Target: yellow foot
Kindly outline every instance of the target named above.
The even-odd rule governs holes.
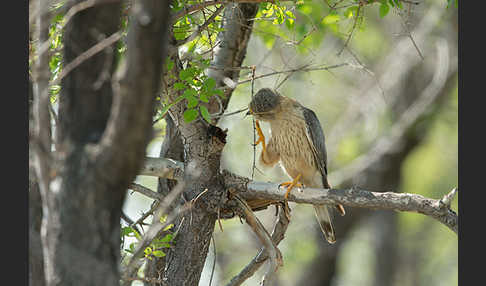
[[[300,174],[294,178],[291,182],[285,182],[280,184],[279,187],[284,186],[288,187],[287,188],[287,190],[284,197],[285,197],[286,201],[288,198],[288,196],[290,192],[295,186],[299,187],[303,187],[303,185],[302,184],[298,182],[301,176],[301,174]]]
[[[259,137],[258,138],[256,142],[255,141],[255,146],[261,143],[262,143],[262,150],[264,153],[266,149],[265,138],[265,137],[262,131],[258,120],[256,120],[255,123],[256,127],[256,131],[257,131]]]

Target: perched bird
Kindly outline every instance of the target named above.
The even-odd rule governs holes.
[[[302,183],[305,187],[322,188],[331,188],[327,178],[327,157],[324,134],[316,114],[296,101],[268,88],[262,88],[256,94],[249,105],[249,114],[253,115],[256,120],[256,127],[259,137],[255,144],[262,144],[262,150],[259,160],[264,166],[273,166],[279,161],[287,174],[292,178],[292,182],[285,182],[279,185],[287,186],[286,199],[294,186],[302,187]],[[327,241],[332,244],[336,241],[330,215],[326,205],[314,205],[315,213],[321,229]],[[271,129],[271,137],[266,144],[265,138],[260,126],[259,121],[269,122]],[[335,205],[336,209],[344,216],[345,212],[342,205]]]

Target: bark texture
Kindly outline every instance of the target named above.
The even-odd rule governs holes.
[[[127,188],[140,168],[151,133],[152,112],[156,94],[159,88],[162,62],[165,52],[164,45],[167,32],[168,2],[146,0],[135,3],[128,35],[126,64],[120,68],[119,73],[112,85],[112,77],[115,52],[113,46],[88,59],[62,79],[62,94],[59,105],[58,149],[51,154],[51,171],[46,179],[50,182],[41,190],[44,213],[42,236],[47,285],[119,285],[120,241],[120,223],[121,209]],[[100,4],[75,14],[68,23],[64,35],[64,60],[68,63],[101,40],[115,33],[120,27],[121,2]],[[110,76],[106,78],[101,76],[107,72]]]
[[[207,189],[206,193],[197,199],[193,205],[192,209],[174,224],[178,227],[174,247],[169,250],[166,257],[151,262],[146,273],[155,276],[162,275],[164,281],[171,285],[197,285],[205,262],[212,234],[219,209],[227,199],[223,180],[219,173],[221,153],[225,143],[225,133],[217,127],[201,120],[197,120],[189,124],[182,120],[186,105],[182,102],[170,108],[165,140],[160,154],[183,161],[184,169],[189,171],[184,173],[185,189],[178,204],[193,200],[201,193]],[[221,42],[215,53],[212,65],[216,65],[226,68],[240,67],[245,57],[247,44],[250,38],[252,23],[249,19],[254,18],[259,7],[254,4],[227,4],[223,18],[223,31],[217,36]],[[213,113],[224,112],[231,96],[232,90],[225,92],[225,99],[217,100],[213,96],[208,105],[209,111]],[[183,65],[174,49],[170,48],[170,58],[176,64],[171,72],[176,76],[183,69]],[[174,187],[175,182],[170,180],[160,180],[159,185],[159,192],[166,194]],[[240,71],[231,69],[230,73],[225,72],[223,77],[228,77],[237,82]],[[210,76],[216,79],[218,87],[224,86],[220,76],[209,73]],[[168,91],[173,83],[169,77],[165,76],[165,83]],[[167,94],[172,101],[181,94]],[[172,43],[175,43],[171,35]]]

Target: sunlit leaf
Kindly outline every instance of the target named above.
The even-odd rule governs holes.
[[[153,255],[157,257],[164,257],[166,255],[163,251],[159,250],[155,250],[157,251],[153,251],[152,254]]]
[[[340,15],[334,14],[329,14],[323,18],[322,23],[326,25],[332,24],[338,22],[340,19]]]

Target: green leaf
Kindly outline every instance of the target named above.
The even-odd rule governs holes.
[[[199,102],[199,101],[195,96],[189,95],[191,96],[187,96],[186,98],[188,102],[188,103],[187,107],[189,108],[193,108],[197,106]]]
[[[285,14],[290,18],[291,18],[295,19],[295,15],[289,10],[285,11]]]
[[[175,91],[181,90],[186,88],[186,85],[184,83],[180,82],[176,82],[174,85],[174,87],[173,87]]]
[[[213,89],[213,94],[215,94],[223,98],[225,98],[223,91],[219,89]]]
[[[165,242],[154,242],[153,245],[154,249],[169,248],[172,246],[169,243]]]
[[[200,96],[200,100],[206,103],[210,102],[209,101],[209,98],[210,94],[208,92],[204,91],[202,92],[201,92]]]
[[[191,96],[193,97],[197,95],[197,91],[193,88],[189,88],[185,90],[183,94],[183,97],[188,98],[186,97],[191,97]]]
[[[140,234],[134,229],[132,229],[133,232],[135,236],[138,240],[141,240],[142,238]]]
[[[380,6],[379,10],[379,14],[382,18],[387,15],[390,9],[389,5],[385,3],[382,3]]]
[[[191,82],[192,82],[193,79],[198,72],[198,70],[194,67],[190,67],[180,71],[179,76],[180,79],[184,81]]]
[[[127,253],[128,252],[133,254],[135,251],[135,243],[131,243],[129,246],[129,249],[127,249]]]
[[[168,58],[166,62],[167,71],[171,71],[174,66],[174,62]]]
[[[164,257],[166,255],[163,251],[159,250],[155,250],[157,251],[153,251],[152,254],[157,257]]]
[[[173,226],[174,228],[174,224],[170,224],[164,228],[163,231],[166,231],[172,228]]]
[[[198,115],[198,111],[195,109],[187,109],[183,114],[184,119],[186,123],[192,122],[192,121],[196,119]]]
[[[127,227],[123,227],[121,230],[121,235],[122,237],[127,235],[133,232],[134,232],[133,228],[128,226]]]
[[[330,14],[326,16],[325,16],[322,21],[323,24],[326,25],[332,24],[338,22],[340,20],[340,16],[336,14]]]
[[[173,238],[173,235],[172,234],[169,234],[165,235],[161,240],[160,238],[160,242],[171,242]]]
[[[353,6],[348,8],[347,8],[344,13],[344,16],[349,19],[350,18],[355,17],[353,16],[357,14],[358,6]]]
[[[211,118],[210,114],[208,110],[205,106],[201,105],[199,107],[202,117],[209,123],[211,123]]]
[[[202,87],[204,90],[208,91],[212,90],[215,86],[216,85],[216,81],[212,78],[209,77],[203,82]]]

